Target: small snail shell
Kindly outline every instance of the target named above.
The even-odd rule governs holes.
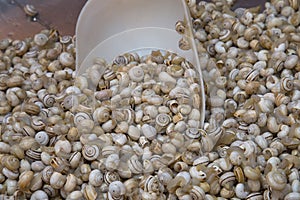
[[[122,133],[117,134],[115,133],[111,133],[112,139],[115,144],[122,146],[127,142],[127,138],[125,134],[120,134]]]
[[[109,189],[109,196],[111,196],[113,200],[114,199],[118,199],[122,198],[123,195],[125,195],[126,191],[125,185],[121,182],[119,181],[115,181],[111,183],[110,182]]]
[[[11,155],[3,157],[3,159],[1,159],[2,163],[7,169],[14,171],[18,169],[19,169],[20,165],[20,161],[14,156]]]
[[[96,160],[98,157],[100,153],[100,150],[98,146],[96,145],[84,145],[82,150],[82,154],[85,159],[89,161]]]
[[[43,130],[45,128],[45,124],[42,118],[37,116],[34,116],[32,117],[31,126],[34,130],[39,131]]]
[[[73,174],[68,174],[66,178],[66,181],[64,185],[64,190],[67,192],[72,192],[75,188],[77,185],[77,177]]]
[[[137,156],[133,155],[135,156],[133,156],[129,159],[127,163],[128,163],[128,166],[132,173],[137,174],[141,174],[143,170],[143,166],[140,161],[139,161]]]
[[[132,67],[128,72],[128,74],[131,80],[135,82],[139,82],[143,80],[144,76],[144,70],[139,66],[134,66],[136,67]]]
[[[254,180],[248,179],[247,184],[252,192],[259,192],[261,188],[261,185],[260,180]]]
[[[66,177],[60,173],[59,172],[55,172],[55,170],[51,176],[50,181],[51,186],[55,189],[59,189],[63,187],[66,181]]]
[[[160,72],[159,75],[159,81],[164,82],[162,83],[167,83],[169,82],[173,84],[177,84],[175,83],[177,82],[175,78],[172,77],[169,73],[165,72]]]
[[[232,172],[227,172],[225,173],[221,176],[220,177],[219,181],[220,185],[228,189],[232,188],[233,185],[236,179],[235,178],[235,174]]]
[[[20,178],[19,176],[18,186],[21,191],[25,191],[29,187],[30,183],[33,178],[34,172],[30,171],[23,171],[25,172],[21,173]]]
[[[242,183],[238,183],[235,188],[235,192],[237,197],[242,199],[246,198],[249,193],[248,191],[245,191],[245,185]]]
[[[71,168],[75,168],[78,167],[79,164],[81,160],[81,153],[76,151],[73,153],[72,153],[69,159],[70,164]]]
[[[49,198],[47,194],[47,193],[42,190],[38,190],[34,192],[33,192],[30,198],[30,200],[38,200],[42,199],[44,200],[48,200]]]
[[[130,125],[128,129],[128,133],[127,131],[128,134],[131,139],[136,141],[137,140],[140,138],[141,132],[139,128],[133,125]]]
[[[164,130],[168,125],[171,121],[171,119],[170,115],[162,113],[161,113],[157,115],[155,119],[156,127],[156,128],[158,131],[159,132],[163,132]]]
[[[38,131],[40,132],[36,133],[35,138],[36,141],[41,145],[47,145],[49,141],[49,136],[46,131]]]
[[[73,55],[67,52],[62,52],[59,56],[59,58],[58,58],[60,62],[63,66],[69,67],[73,65],[75,61],[73,56],[71,56]]]
[[[34,42],[39,46],[44,46],[48,41],[48,36],[46,34],[42,33],[39,33],[35,35],[33,39]]]
[[[292,192],[288,194],[284,197],[284,200],[295,200],[300,198],[300,193],[298,192]]]
[[[117,123],[115,119],[111,119],[102,124],[102,126],[101,126],[104,131],[106,132],[110,132],[116,127]]]
[[[34,172],[38,172],[42,171],[45,167],[44,163],[41,161],[34,161],[33,163],[32,161],[31,168]]]
[[[41,178],[42,174],[40,173],[35,173],[33,178],[30,184],[30,186],[29,186],[31,191],[35,191],[41,188],[43,184],[43,182]]]
[[[71,152],[72,148],[71,143],[67,140],[59,140],[55,143],[54,150],[56,155],[57,155],[61,152],[68,154]]]
[[[46,183],[50,183],[50,179],[54,171],[54,170],[52,166],[47,166],[43,169],[42,174],[42,180]]]
[[[4,183],[6,186],[6,191],[7,195],[13,195],[14,193],[17,189],[17,181],[15,180],[7,179]]]
[[[200,167],[194,166],[190,168],[189,172],[192,178],[193,178],[200,181],[205,181],[207,177],[205,172],[202,171],[198,169]]]
[[[252,180],[258,180],[261,176],[261,174],[259,168],[253,168],[249,166],[245,166],[244,169],[244,173],[246,177]]]
[[[85,198],[85,199],[90,200],[95,200],[97,198],[97,194],[98,195],[96,190],[94,186],[93,188],[93,186],[88,184],[88,186],[87,184],[83,190],[83,194]]]
[[[233,190],[229,190],[224,187],[224,188],[221,189],[220,194],[223,198],[227,198],[228,199],[233,197],[235,193]]]
[[[119,155],[117,154],[112,154],[108,156],[105,161],[105,166],[107,170],[111,170],[112,171],[117,169],[119,165],[120,161]]]
[[[90,184],[96,187],[100,186],[103,182],[103,175],[101,171],[97,169],[95,169],[91,171],[89,175],[89,184]]]
[[[18,171],[12,171],[8,169],[5,167],[2,169],[2,174],[8,178],[9,179],[13,180],[17,179],[19,175]]]
[[[68,195],[66,199],[69,200],[79,199],[83,199],[83,193],[80,191],[74,191],[69,194]]]
[[[272,189],[277,190],[282,190],[286,187],[287,179],[284,173],[280,172],[276,170],[273,170],[266,175],[266,180],[268,184]]]
[[[188,128],[185,133],[186,136],[191,139],[195,139],[200,138],[201,134],[201,133],[198,129],[194,128]]]
[[[106,173],[105,171],[104,178],[105,183],[109,185],[111,183],[115,181],[119,181],[120,179],[120,177],[117,172],[115,172],[107,171]]]
[[[157,133],[156,129],[152,126],[147,124],[144,124],[141,128],[143,134],[147,139],[152,140],[156,137]]]

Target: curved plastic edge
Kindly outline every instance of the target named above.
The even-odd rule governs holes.
[[[194,38],[192,25],[191,22],[192,16],[191,18],[190,12],[185,0],[181,0],[184,8],[184,14],[186,18],[187,26],[187,27],[189,31],[190,39],[190,43],[195,59],[195,65],[197,68],[199,75],[200,81],[199,79],[201,89],[200,94],[202,104],[201,105],[201,110],[202,116],[201,114],[200,125],[202,129],[204,127],[205,113],[205,98],[203,77],[200,64],[199,57],[196,45]]]

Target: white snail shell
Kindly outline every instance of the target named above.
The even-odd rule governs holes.
[[[83,147],[82,154],[85,159],[89,161],[92,161],[97,159],[100,154],[100,151],[98,146],[96,145],[84,145]]]
[[[139,82],[143,80],[144,76],[144,70],[139,66],[135,66],[131,68],[128,72],[128,74],[131,80],[137,82]]]
[[[37,134],[36,132],[35,139],[40,145],[47,145],[49,141],[49,134],[48,136],[47,132],[43,131],[39,131]]]
[[[145,124],[141,127],[143,135],[147,138],[147,139],[152,140],[156,137],[157,133],[156,129],[152,126],[147,124]]]
[[[96,187],[100,186],[103,182],[103,176],[102,172],[98,169],[95,169],[91,171],[89,175],[89,184],[90,184]]]
[[[120,199],[124,194],[125,196],[126,190],[125,186],[122,182],[118,181],[115,181],[111,183],[110,183],[108,191],[110,196],[113,198],[111,199]]]

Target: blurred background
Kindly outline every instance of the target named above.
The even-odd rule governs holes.
[[[0,39],[7,37],[14,39],[21,39],[32,36],[36,33],[43,29],[48,28],[56,29],[63,35],[74,35],[75,33],[76,22],[81,9],[88,0],[18,0],[0,0]],[[242,7],[248,8],[260,5],[264,7],[266,0],[237,0],[233,8]],[[39,14],[35,17],[30,17],[26,16],[24,9],[25,5],[33,5]]]

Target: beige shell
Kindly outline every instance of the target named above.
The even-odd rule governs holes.
[[[83,194],[85,198],[85,199],[90,200],[94,200],[96,199],[98,194],[97,194],[96,190],[93,186],[88,184],[88,186],[87,184],[83,190]]]
[[[287,178],[286,178],[285,174],[279,171],[275,171],[273,170],[266,175],[266,180],[268,184],[272,189],[277,190],[281,190],[285,188],[287,182]]]
[[[66,181],[66,176],[61,174],[62,173],[56,172],[54,171],[52,175],[51,174],[50,182],[51,186],[56,189],[59,189],[63,187]]]
[[[66,178],[66,183],[65,181],[64,187],[63,187],[66,192],[72,192],[74,190],[77,185],[77,177],[73,174],[68,174]]]
[[[24,191],[29,188],[30,183],[33,178],[34,172],[30,171],[23,171],[25,172],[21,173],[18,181],[18,186],[21,191]]]

